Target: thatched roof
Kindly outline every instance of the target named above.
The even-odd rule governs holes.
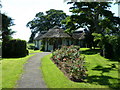
[[[80,39],[78,40],[83,39],[85,38],[84,34],[85,36],[85,33],[73,33],[72,36],[74,39]]]
[[[66,33],[64,33],[64,30],[57,26],[53,27],[55,28],[49,29],[50,30],[39,38],[39,39],[52,38],[71,38],[71,36]]]
[[[34,40],[40,40],[40,38],[43,34],[40,33],[37,37],[34,38]]]
[[[40,40],[41,36],[47,32],[48,31],[41,31],[38,35],[38,36],[33,39],[35,40]]]
[[[84,34],[84,32],[82,33],[75,33],[77,32],[73,33],[71,34],[73,35],[70,35],[64,32],[64,30],[57,26],[56,26],[51,29],[49,29],[49,31],[45,33],[40,33],[34,40],[46,39],[51,38],[67,38],[80,39],[78,40],[83,39],[84,39],[85,32]]]

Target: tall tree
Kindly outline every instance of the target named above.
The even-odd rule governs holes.
[[[42,31],[46,31],[55,26],[56,25],[63,27],[64,27],[62,23],[60,22],[67,17],[66,13],[65,13],[61,10],[49,9],[51,10],[46,11],[45,15],[43,12],[41,12],[37,13],[35,17],[32,21],[28,22],[26,26],[30,28],[31,30],[31,35],[29,41],[29,42],[33,42],[34,36],[35,38],[36,33],[38,33]]]
[[[86,29],[86,26],[89,30],[89,36],[91,36],[92,39],[92,34],[92,33],[97,32],[95,33],[100,33],[104,35],[105,33],[110,34],[114,33],[118,31],[118,24],[120,24],[120,20],[119,18],[114,16],[114,14],[108,9],[110,8],[112,3],[108,2],[70,2],[67,4],[74,4],[72,5],[74,6],[70,7],[70,11],[73,13],[70,17],[63,21],[64,24],[66,24],[67,30],[68,32],[72,32],[71,31],[81,27],[85,27]],[[91,38],[91,42],[93,42],[93,38],[92,40]],[[89,45],[89,42],[88,43]]]
[[[3,42],[7,42],[8,40],[12,38],[12,36],[10,36],[16,32],[11,30],[13,29],[9,28],[14,25],[13,20],[13,19],[4,14],[1,14],[2,18],[2,40]]]
[[[0,0],[0,8],[2,8],[2,5]]]

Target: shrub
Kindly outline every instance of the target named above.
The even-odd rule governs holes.
[[[84,81],[84,80],[86,77],[87,76],[86,71],[87,71],[84,65],[85,64],[84,57],[80,56],[79,47],[77,46],[73,46],[74,45],[70,46],[62,46],[62,48],[57,50],[54,52],[53,53],[51,58],[58,67],[63,71],[66,76],[68,76],[68,78],[74,81]]]
[[[106,43],[103,45],[103,49],[102,54],[105,58],[112,59],[114,56],[113,47],[110,43]]]
[[[3,42],[2,51],[3,52],[2,55],[3,58],[12,58],[23,57],[27,55],[28,53],[28,51],[26,49],[26,41],[17,39],[13,39],[15,40],[10,40],[7,42]]]
[[[35,47],[34,50],[39,50],[39,48]]]

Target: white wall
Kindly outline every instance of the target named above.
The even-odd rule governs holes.
[[[39,44],[39,49],[41,49],[42,41],[40,39]]]
[[[53,45],[51,45],[47,42],[45,42],[45,50],[46,52],[48,48],[49,51],[53,50]],[[48,46],[47,47],[47,45],[48,45]]]
[[[46,40],[45,45],[45,51],[49,50],[49,51],[53,50],[53,45],[50,45]],[[68,41],[69,41],[69,45],[72,45],[72,41],[69,39],[70,40],[66,39],[63,39],[62,41],[62,45],[68,45]],[[36,41],[36,44],[37,48],[41,49],[42,42],[40,41]],[[78,39],[79,46],[81,43]],[[60,44],[59,46],[61,46]],[[48,45],[48,46],[47,47],[47,45]]]
[[[36,46],[39,50],[40,49],[42,44],[41,40],[33,42],[35,43],[35,48]]]
[[[51,50],[49,51],[53,50],[53,45],[48,45],[48,50]]]

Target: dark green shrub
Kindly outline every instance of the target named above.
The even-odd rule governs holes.
[[[118,58],[120,62],[120,35],[118,38],[117,36],[116,43],[117,44],[113,44],[114,48],[114,52],[116,52],[114,54],[116,58]],[[114,39],[114,41],[115,41],[115,40]]]
[[[39,48],[35,47],[34,50],[39,50]]]
[[[51,59],[53,60],[55,64],[57,64],[58,67],[63,71],[65,75],[69,77],[69,79],[73,80],[74,81],[84,81],[84,79],[85,79],[87,75],[86,73],[86,69],[84,65],[85,65],[84,57],[80,56],[79,47],[77,46],[73,46],[74,45],[70,46],[64,46],[60,49],[54,52],[53,51],[52,57]]]
[[[27,49],[26,51],[26,55],[29,55],[29,51]]]
[[[105,43],[103,50],[103,55],[105,58],[109,58],[110,59],[114,57],[113,46],[109,43]]]
[[[15,40],[10,40],[7,42],[3,42],[2,51],[3,52],[2,55],[3,53],[2,57],[5,58],[12,58],[23,57],[27,55],[28,53],[28,51],[26,49],[26,41],[17,39],[13,39]]]

